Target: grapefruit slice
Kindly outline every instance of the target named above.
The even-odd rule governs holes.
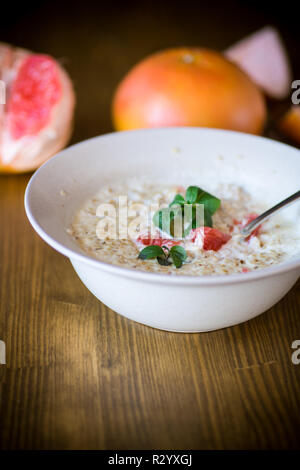
[[[0,44],[0,75],[6,86],[6,105],[1,105],[0,118],[0,172],[21,172],[34,170],[54,154],[63,148],[67,143],[71,134],[75,97],[71,81],[67,74],[55,59],[47,55],[37,54],[21,49],[17,49],[5,44]]]
[[[224,55],[233,62],[240,66],[264,92],[272,98],[283,99],[289,94],[291,85],[291,74],[290,65],[286,51],[279,34],[275,28],[267,26],[242,40],[225,51]]]
[[[300,105],[293,105],[289,110],[283,117],[279,120],[278,125],[279,130],[287,136],[299,144],[300,144]]]
[[[222,247],[225,244],[231,239],[230,235],[222,232],[217,229],[206,227],[200,227],[192,230],[190,236],[190,240],[200,246],[202,246],[203,250],[208,250],[219,251]]]
[[[160,237],[160,235],[157,231],[157,233],[152,239],[150,234],[148,233],[139,236],[135,241],[138,247],[142,247],[142,245],[148,246],[151,245],[165,246],[170,249],[171,248],[176,245],[179,245],[181,242],[173,239],[169,239]]]

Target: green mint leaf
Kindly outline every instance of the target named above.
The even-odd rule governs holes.
[[[173,246],[170,251],[170,256],[172,259],[174,264],[177,269],[181,267],[183,263],[186,259],[187,258],[187,254],[184,248],[181,246],[175,245],[177,246]]]
[[[207,224],[205,223],[207,223],[211,224],[212,222],[211,216],[204,206],[203,211],[199,212],[201,204],[191,204],[187,206],[184,207],[188,209],[191,208],[187,214],[186,213],[187,217],[184,220],[185,224],[187,221],[189,230],[194,229]]]
[[[212,227],[213,225],[212,217],[211,213],[207,210],[205,208],[204,213],[204,226],[208,227]]]
[[[205,215],[204,218],[200,217],[197,217],[197,211],[199,208],[200,204],[193,204],[192,207],[192,217],[191,221],[192,225],[192,228],[196,228],[204,224]],[[205,206],[204,208],[204,214],[205,212]],[[202,215],[202,214],[203,213],[199,214]]]
[[[164,232],[174,236],[175,227],[177,224],[182,225],[182,211],[181,207],[177,207],[173,206],[175,207],[170,207],[161,209],[156,212],[153,217],[153,224]]]
[[[176,195],[173,200],[169,205],[169,207],[172,207],[174,205],[179,205],[183,206],[186,202],[184,198],[181,194],[176,194]]]
[[[185,197],[187,202],[190,204],[193,204],[197,202],[202,190],[199,187],[195,186],[191,186],[187,188]]]
[[[169,256],[171,258],[176,268],[180,268],[187,257],[186,250],[182,247],[177,245],[172,247],[170,250],[168,248],[168,255],[164,252],[163,248],[157,245],[151,245],[144,248],[139,254],[138,258],[143,260],[154,259],[156,258],[159,264],[165,266],[169,266],[173,263],[169,260]]]
[[[143,260],[150,259],[154,259],[158,257],[159,256],[165,256],[165,254],[163,250],[160,246],[156,245],[150,245],[146,247],[139,253],[138,258]]]
[[[193,227],[192,228],[192,223],[188,225],[188,226],[184,231],[183,235],[184,239],[188,234],[189,236],[189,234]]]
[[[188,203],[192,204],[196,203],[200,204],[204,204],[205,208],[209,211],[212,216],[220,206],[221,200],[216,197],[196,186],[191,186],[187,188],[186,195],[186,199]]]
[[[187,257],[187,255],[186,251],[182,246],[178,245],[175,245],[171,248],[170,253],[172,256],[174,253],[178,256],[181,257],[182,261],[185,261]]]
[[[186,237],[192,229],[198,228],[200,226],[200,222],[197,218],[197,205],[204,204],[204,226],[212,227],[213,225],[212,216],[220,206],[221,202],[218,198],[203,190],[197,186],[189,186],[186,191],[186,199],[180,194],[176,194],[173,200],[170,204],[168,208],[159,209],[153,216],[153,222],[156,227],[172,236],[177,238]],[[191,211],[192,212],[186,213],[185,209],[192,206]],[[188,224],[187,228],[184,227]]]
[[[221,202],[218,198],[206,192],[203,192],[200,197],[199,201],[197,201],[198,203],[203,204],[204,204],[206,210],[212,215],[219,209]]]
[[[168,266],[172,264],[168,259],[168,257],[164,255],[164,256],[159,255],[158,257],[157,255],[157,260],[159,264],[164,266]]]
[[[169,256],[171,256],[174,264],[177,269],[181,267],[183,263],[182,259],[177,253],[173,253]]]

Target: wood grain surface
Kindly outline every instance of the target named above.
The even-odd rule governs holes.
[[[203,334],[175,334],[152,329],[121,317],[96,300],[81,283],[68,260],[46,245],[35,233],[26,219],[23,203],[24,191],[30,175],[0,176],[0,339],[5,341],[7,350],[6,366],[0,364],[0,449],[277,449],[300,448],[300,366],[292,363],[292,342],[300,337],[300,282],[296,284],[286,297],[273,308],[257,318],[239,326]],[[2,26],[0,39],[61,57],[74,80],[78,99],[73,142],[111,130],[109,106],[113,90],[117,82],[133,63],[154,50],[173,45],[200,44],[221,49],[240,37],[265,24],[273,21],[280,28],[291,51],[295,70],[299,70],[297,24],[285,22],[285,16],[271,17],[264,8],[258,14],[256,2],[228,2],[230,8],[218,11],[207,5],[205,10],[182,10],[174,1],[154,8],[154,2],[122,4],[116,11],[107,5],[88,7],[75,2],[72,8],[62,8],[59,15],[50,1],[29,10],[23,8],[17,19],[9,9],[6,22]],[[235,22],[232,16],[233,6],[241,21]]]

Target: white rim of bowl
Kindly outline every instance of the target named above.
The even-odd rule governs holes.
[[[65,149],[49,159],[39,168],[35,172],[31,177],[26,188],[24,198],[25,211],[30,223],[39,236],[49,245],[57,251],[70,259],[85,263],[94,268],[103,270],[122,277],[127,277],[142,281],[153,283],[160,283],[178,285],[219,285],[239,283],[254,281],[264,278],[270,277],[290,271],[300,269],[300,257],[265,268],[263,268],[245,273],[241,273],[220,275],[204,275],[198,276],[174,274],[174,275],[147,272],[136,269],[115,265],[93,258],[83,253],[78,253],[57,241],[46,233],[36,220],[31,210],[29,201],[31,186],[36,179],[46,166],[55,159],[61,159],[64,153],[69,152],[72,148],[84,145],[88,142],[98,139],[104,139],[116,135],[132,133],[141,133],[165,131],[173,131],[180,130],[180,132],[192,130],[222,133],[229,135],[243,135],[250,139],[260,140],[271,142],[284,148],[297,149],[289,145],[264,137],[241,132],[210,128],[200,127],[166,127],[168,128],[145,129],[141,129],[117,132],[113,132],[90,138],[75,144]]]

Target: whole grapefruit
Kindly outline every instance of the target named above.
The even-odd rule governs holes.
[[[116,130],[126,130],[130,129],[177,126],[194,126],[230,129],[248,133],[259,134],[263,131],[266,115],[266,108],[264,98],[261,92],[258,88],[244,72],[217,52],[211,50],[199,48],[175,48],[156,53],[145,59],[134,67],[125,77],[118,86],[113,101],[113,120]]]

